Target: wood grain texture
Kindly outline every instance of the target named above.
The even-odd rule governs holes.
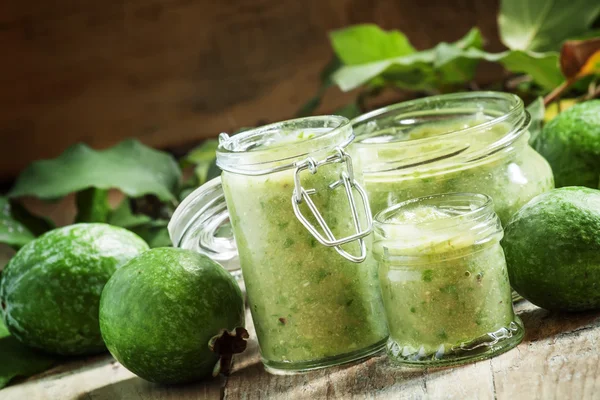
[[[97,2],[71,0],[41,1],[6,0],[0,3],[0,46],[2,53],[0,70],[0,180],[13,176],[31,160],[56,156],[69,145],[82,141],[98,148],[107,147],[126,137],[136,137],[150,145],[162,148],[181,145],[245,126],[288,118],[315,93],[321,68],[332,57],[326,34],[329,30],[361,22],[375,22],[388,29],[397,28],[406,32],[417,48],[428,48],[442,41],[452,41],[462,36],[473,26],[480,26],[492,49],[499,49],[495,22],[498,0],[429,0],[425,9],[421,3],[408,0],[228,0],[224,1],[190,0],[109,0]],[[351,95],[331,89],[321,111],[329,111],[349,102]]]
[[[551,399],[598,399],[600,391],[600,364],[598,348],[600,344],[600,312],[572,314],[553,314],[522,301],[516,308],[525,325],[526,333],[525,339],[517,348],[495,358],[453,368],[410,369],[393,367],[383,355],[354,365],[326,369],[300,375],[276,376],[266,373],[261,365],[253,326],[249,326],[252,339],[246,352],[236,358],[234,371],[231,377],[193,385],[166,387],[148,383],[130,373],[108,356],[97,357],[61,366],[44,374],[1,390],[0,400],[40,399],[155,400],[217,399],[238,400],[271,399],[275,400],[318,399],[490,399],[510,400]]]

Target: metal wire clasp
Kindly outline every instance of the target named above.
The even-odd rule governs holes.
[[[366,259],[366,246],[363,239],[372,232],[372,218],[367,195],[365,191],[354,178],[352,159],[341,147],[336,147],[336,153],[318,162],[310,157],[296,165],[294,180],[295,186],[292,196],[292,205],[297,218],[315,238],[321,244],[328,247],[334,247],[339,254],[352,262],[359,263]],[[346,171],[342,171],[340,178],[328,186],[332,190],[343,184],[352,214],[354,226],[356,233],[350,236],[338,239],[334,235],[314,203],[309,196],[316,193],[316,189],[306,189],[301,185],[300,172],[307,169],[314,175],[320,166],[334,163],[345,163]],[[305,201],[325,234],[326,238],[306,219],[300,210],[300,206]],[[362,230],[354,196],[353,188],[360,194],[368,228]],[[355,256],[343,250],[340,246],[357,240],[360,247],[360,256]]]

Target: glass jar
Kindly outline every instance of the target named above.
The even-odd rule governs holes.
[[[504,254],[500,243],[503,233],[499,219],[493,210],[493,202],[487,195],[455,193],[436,195],[410,200],[391,207],[376,215],[374,225],[375,238],[374,253],[379,265],[379,275],[390,335],[387,347],[390,360],[405,365],[427,366],[458,364],[490,357],[514,348],[522,339],[524,332],[522,322],[514,313],[511,298],[511,293]]]
[[[352,121],[356,139],[350,149],[352,155],[361,160],[364,166],[364,180],[374,214],[392,205],[406,200],[436,193],[459,192],[473,192],[486,194],[493,198],[496,211],[504,225],[511,216],[533,197],[554,187],[553,175],[549,165],[528,143],[530,117],[519,97],[511,94],[492,92],[469,92],[428,97],[385,107],[360,116]]]
[[[361,187],[360,166],[352,163],[344,148],[355,138],[349,121],[344,117],[326,116],[286,121],[243,132],[231,137],[222,134],[217,152],[217,164],[223,171],[222,176],[188,196],[187,212],[176,213],[171,228],[173,233],[185,231],[174,226],[188,226],[190,246],[214,258],[225,247],[223,257],[235,263],[235,256],[229,251],[236,246],[263,362],[268,371],[275,373],[293,373],[331,366],[371,356],[384,348],[388,334],[378,282],[376,263],[371,253],[372,235],[372,219],[365,191]],[[217,228],[226,222],[228,212],[236,243],[215,234]],[[171,234],[175,240],[186,235],[181,234]]]

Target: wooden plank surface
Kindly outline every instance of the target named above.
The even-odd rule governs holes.
[[[493,51],[500,48],[496,25],[497,0],[428,0],[425,12],[422,3],[409,0],[233,0],[223,1],[189,0],[105,0],[100,2],[68,0],[5,0],[0,3],[0,88],[0,180],[13,176],[31,160],[56,156],[72,143],[83,141],[97,148],[107,147],[126,137],[136,137],[150,145],[163,148],[193,142],[244,126],[253,126],[262,121],[274,121],[292,117],[299,106],[313,96],[318,85],[320,71],[333,55],[326,36],[329,30],[361,22],[375,22],[388,29],[402,29],[419,49],[429,48],[441,41],[455,41],[474,26],[479,26]],[[353,96],[331,89],[322,110],[330,111],[349,102]]]
[[[515,308],[525,323],[526,333],[524,341],[515,349],[493,359],[453,368],[408,369],[393,367],[383,355],[355,365],[326,369],[301,375],[283,376],[268,375],[261,366],[252,325],[249,330],[253,338],[246,353],[237,357],[233,374],[229,377],[191,385],[168,387],[148,383],[130,373],[107,355],[60,366],[46,373],[0,390],[0,400],[45,399],[141,400],[228,399],[380,399],[558,399],[600,399],[600,364],[598,348],[600,344],[600,312],[572,314],[552,314],[523,301]]]

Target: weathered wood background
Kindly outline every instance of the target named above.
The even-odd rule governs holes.
[[[248,350],[237,358],[233,374],[227,379],[223,378],[208,382],[181,386],[162,386],[146,382],[134,375],[108,356],[101,356],[64,365],[42,375],[0,390],[0,400],[168,400],[207,399],[247,400],[262,399],[274,400],[321,399],[431,399],[570,400],[600,399],[600,313],[552,314],[524,301],[517,305],[517,310],[524,322],[526,331],[525,339],[517,348],[495,358],[453,368],[411,369],[395,368],[382,356],[351,366],[331,368],[302,375],[286,376],[273,376],[265,372],[260,362],[253,327],[249,329],[252,338]]]
[[[182,145],[244,126],[291,117],[301,104],[315,93],[320,70],[332,55],[326,32],[351,24],[373,21],[388,29],[397,28],[405,32],[417,48],[428,48],[442,41],[451,41],[463,36],[472,26],[478,26],[488,40],[490,49],[499,50],[496,24],[497,0],[430,0],[423,2],[408,0],[107,0],[98,2],[73,0],[3,0],[0,4],[0,181],[11,178],[31,160],[56,156],[72,143],[83,141],[97,148],[109,147],[124,137],[136,137],[150,145],[163,148]],[[333,89],[327,95],[323,111],[348,103],[349,97]]]

